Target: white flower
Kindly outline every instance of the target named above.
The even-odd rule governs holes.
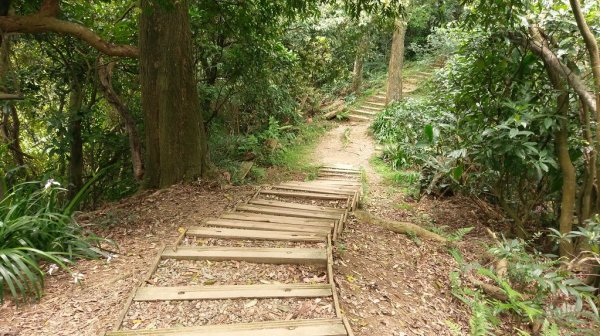
[[[81,282],[82,279],[83,281],[84,275],[84,274],[78,272],[74,272],[73,274],[72,272],[73,282],[74,283],[78,284],[77,283]]]
[[[60,186],[60,183],[57,182],[53,179],[49,179],[45,184],[44,189],[47,189],[53,186],[53,185]]]
[[[55,264],[50,264],[50,265],[47,272],[50,276],[51,275],[59,269],[59,267]]]

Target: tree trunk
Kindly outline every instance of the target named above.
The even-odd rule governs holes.
[[[399,101],[402,97],[403,84],[402,79],[402,72],[404,57],[404,43],[407,24],[403,21],[397,19],[395,25],[396,27],[393,36],[388,71],[388,75],[386,99],[386,103],[388,104],[394,101]]]
[[[352,84],[351,88],[352,92],[359,93],[361,85],[362,85],[363,69],[365,55],[368,49],[369,43],[369,35],[366,31],[361,35],[355,58],[353,72],[353,77]]]
[[[581,193],[579,203],[579,220],[578,218],[579,225],[584,225],[585,221],[591,217],[594,202],[592,197],[597,173],[597,153],[596,146],[592,146],[592,148],[585,157],[586,168],[580,193]],[[587,106],[581,102],[581,112],[580,116],[582,128],[582,132],[586,141],[590,144],[594,143],[590,122],[590,118]]]
[[[68,187],[69,193],[69,197],[73,197],[81,188],[83,185],[83,151],[82,128],[82,108],[84,96],[84,92],[83,87],[77,79],[73,79],[70,90],[68,133],[70,138],[69,174],[69,183]]]
[[[142,181],[144,174],[144,165],[142,157],[142,147],[140,137],[136,125],[136,123],[129,110],[114,90],[112,84],[112,74],[115,62],[112,62],[107,65],[99,64],[98,69],[98,74],[101,86],[105,97],[108,102],[121,117],[123,120],[128,136],[134,175],[135,179],[138,181]],[[102,59],[100,58],[98,63],[102,63]]]
[[[581,33],[588,51],[594,79],[596,102],[597,109],[600,109],[600,52],[597,40],[586,21],[581,9],[579,0],[570,0],[571,7],[579,29]],[[596,110],[596,119],[599,124],[600,122],[600,111]],[[596,140],[600,142],[600,139]]]
[[[560,118],[559,127],[560,127],[555,136],[555,142],[558,160],[563,179],[559,223],[559,230],[562,234],[566,234],[572,231],[573,217],[573,213],[575,208],[576,198],[576,188],[577,184],[576,177],[576,172],[569,154],[568,135],[568,123],[569,99],[569,95],[567,91],[563,91],[557,99],[558,103],[558,114]],[[560,241],[560,255],[570,257],[574,252],[572,243],[567,241]]]
[[[207,163],[207,146],[205,133],[194,76],[190,27],[187,1],[172,2],[169,6],[159,4],[152,0],[142,0],[142,13],[140,19],[140,75],[146,138],[146,163],[145,184],[147,188],[165,187],[183,181],[189,181],[204,175]]]

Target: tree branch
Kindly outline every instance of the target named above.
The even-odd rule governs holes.
[[[558,74],[566,80],[571,88],[576,92],[581,99],[583,103],[595,112],[597,111],[595,97],[582,79],[569,69],[567,65],[561,62],[559,58],[546,46],[539,42],[517,34],[510,34],[509,37],[512,42],[521,46],[529,50],[538,56],[543,59],[544,63],[554,72]]]
[[[120,56],[124,57],[137,58],[139,54],[138,48],[130,45],[118,45],[107,42],[94,32],[88,28],[82,25],[60,20],[45,13],[41,12],[39,14],[23,16],[4,16],[0,17],[0,31],[7,33],[35,33],[52,32],[70,35],[84,41],[94,48],[108,56]]]

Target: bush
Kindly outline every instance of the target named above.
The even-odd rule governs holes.
[[[40,182],[30,182],[15,186],[0,202],[0,302],[4,300],[5,291],[9,293],[18,304],[19,297],[25,299],[32,295],[40,297],[43,287],[44,273],[40,261],[44,260],[68,270],[65,264],[76,258],[96,258],[102,253],[93,246],[101,242],[100,238],[87,232],[76,223],[71,216],[64,213],[60,208],[59,199],[61,194],[67,190],[58,187],[56,182],[49,180],[43,187]]]
[[[451,252],[461,267],[461,272],[452,272],[450,276],[454,295],[469,306],[472,310],[471,327],[471,335],[487,335],[492,333],[499,323],[498,317],[502,314],[512,314],[518,317],[522,323],[537,325],[541,327],[544,335],[560,335],[557,331],[562,329],[577,330],[577,335],[595,335],[594,330],[600,326],[600,320],[597,308],[598,299],[594,294],[596,288],[587,285],[581,280],[579,275],[563,265],[564,261],[553,255],[544,254],[533,248],[530,242],[517,239],[508,240],[503,239],[494,246],[488,249],[488,253],[497,260],[504,260],[507,266],[505,274],[499,274],[498,270],[490,266],[483,266],[477,263],[466,263],[457,251]],[[496,287],[505,300],[498,299],[498,294],[489,296],[462,283],[461,274],[467,279],[473,279],[475,274],[489,284]],[[599,242],[597,232],[591,224],[587,229],[572,232],[571,237],[588,237],[591,248],[597,250]],[[518,329],[520,335],[530,335],[523,330]]]

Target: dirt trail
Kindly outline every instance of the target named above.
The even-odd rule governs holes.
[[[342,309],[348,317],[356,335],[391,335],[395,336],[412,335],[452,335],[447,324],[457,325],[464,331],[468,331],[468,311],[450,295],[449,273],[456,265],[442,244],[410,239],[404,235],[394,233],[380,227],[358,222],[355,218],[349,224],[336,248],[335,280],[340,290]],[[362,122],[342,124],[332,129],[321,139],[312,156],[313,162],[325,164],[346,163],[363,167],[367,178],[367,191],[363,207],[375,214],[392,219],[412,221],[423,218],[432,223],[440,223],[453,228],[471,225],[480,219],[472,209],[447,202],[428,200],[417,203],[405,200],[403,194],[390,188],[368,162],[376,152],[374,140],[369,134],[369,124]],[[468,256],[471,248],[464,246],[464,253]]]

